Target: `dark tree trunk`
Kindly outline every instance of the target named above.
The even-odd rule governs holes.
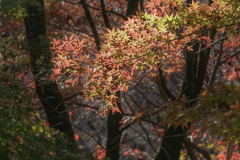
[[[100,0],[101,4],[103,19],[104,17],[104,22],[107,28],[110,30],[112,29],[112,27],[109,21],[109,19],[106,11],[105,6],[104,0]]]
[[[112,160],[118,160],[119,158],[119,148],[122,131],[120,130],[119,129],[121,124],[120,123],[121,120],[123,116],[121,113],[115,112],[113,115],[111,110],[108,115],[107,123],[108,133],[107,138],[107,142],[106,157],[108,157]],[[117,104],[118,107],[121,111],[122,113],[121,102],[119,101]],[[119,90],[116,94],[119,98],[119,100],[121,99]]]
[[[52,63],[51,62],[51,57],[50,44],[46,34],[46,26],[44,10],[44,4],[43,0],[35,0],[37,1],[32,1],[28,3],[26,7],[28,16],[24,19],[30,56],[31,63],[32,67],[32,71],[34,78],[36,89],[37,94],[40,99],[48,120],[49,126],[64,133],[71,139],[74,140],[74,135],[72,127],[69,118],[68,113],[64,104],[62,95],[61,94],[56,83],[49,80],[49,76],[51,72]]]
[[[95,41],[98,51],[100,50],[100,44],[101,46],[100,40],[95,24],[90,12],[86,3],[85,0],[81,0],[81,3],[83,7],[86,17],[88,20],[90,26],[93,33],[93,35],[95,39]]]
[[[195,45],[193,45],[193,51],[191,52],[186,51],[186,71],[184,80],[180,94],[180,98],[184,95],[190,99],[196,98],[202,88],[204,78],[206,71],[208,60],[210,53],[210,48],[206,49],[207,50],[200,52],[198,55],[197,52],[199,51],[199,47],[202,48],[206,47],[206,45],[200,45],[199,43],[195,43]],[[182,146],[183,141],[187,131],[191,124],[189,123],[188,122],[188,127],[183,129],[181,126],[170,126],[169,130],[166,127],[165,131],[161,144],[161,146],[157,154],[155,159],[158,160],[178,160]],[[214,39],[216,33],[215,29],[211,31],[211,39]],[[193,102],[188,104],[188,107],[193,107],[193,105],[197,102]]]
[[[126,17],[126,21],[128,16],[129,17],[131,18],[132,15],[136,15],[136,14],[138,11],[138,4],[139,0],[128,0],[127,12]]]

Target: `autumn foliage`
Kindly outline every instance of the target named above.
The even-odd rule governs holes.
[[[206,127],[203,123],[203,128],[210,130],[212,135],[223,136],[228,139],[233,139],[239,130],[236,128],[238,108],[238,90],[234,91],[232,87],[227,85],[227,81],[235,81],[239,80],[239,28],[239,22],[240,10],[238,2],[232,1],[215,0],[211,4],[192,1],[189,5],[183,0],[154,0],[146,2],[147,11],[130,18],[119,28],[114,28],[106,34],[100,51],[94,55],[83,52],[84,45],[84,41],[73,35],[69,38],[62,40],[52,40],[53,60],[55,66],[51,79],[64,82],[68,86],[81,85],[83,91],[85,96],[93,100],[100,98],[104,100],[108,108],[105,108],[104,113],[108,113],[108,109],[114,111],[120,112],[116,104],[119,100],[115,93],[118,91],[127,92],[129,87],[133,86],[138,82],[137,74],[148,72],[147,77],[156,77],[156,73],[160,68],[166,77],[175,72],[183,72],[186,56],[184,52],[192,52],[194,43],[199,43],[199,51],[191,54],[200,55],[200,52],[211,48],[212,52],[209,58],[207,68],[208,79],[205,79],[204,88],[211,87],[205,92],[200,95],[199,108],[186,109],[184,102],[188,100],[188,97],[174,101],[166,105],[168,109],[163,114],[165,119],[163,123],[185,126],[189,121],[194,122],[205,119],[210,116],[210,120],[216,119],[222,121],[218,124]],[[225,88],[216,88],[212,87],[214,80],[208,80],[217,76],[214,67],[211,63],[220,66],[219,70],[224,76],[223,81]],[[223,102],[231,106],[227,113],[222,112],[216,113],[213,108],[206,110],[206,106],[210,106],[217,100],[216,106]],[[231,96],[226,100],[220,99],[225,96],[218,93],[219,89],[236,96]],[[210,38],[212,30],[216,30],[216,35],[214,39]],[[144,114],[142,112],[132,119],[140,119]],[[229,118],[230,124],[227,124],[223,114]],[[235,128],[236,132],[228,132],[231,128]],[[173,116],[180,117],[173,120]],[[216,97],[210,94],[217,94]],[[123,121],[127,124],[129,122]],[[201,115],[197,116],[200,112]]]
[[[215,28],[219,31],[218,37],[221,37],[223,31],[228,40],[223,43],[224,50],[226,51],[222,57],[223,61],[232,61],[235,57],[226,52],[236,50],[239,46],[238,26],[239,18],[238,4],[224,1],[215,1],[210,6],[206,3],[201,5],[199,1],[193,2],[188,8],[183,1],[168,1],[154,0],[147,3],[148,12],[138,15],[131,19],[129,18],[120,29],[108,30],[108,34],[105,35],[106,39],[99,53],[93,56],[82,52],[83,42],[73,36],[64,40],[55,40],[52,42],[54,51],[53,55],[55,66],[54,72],[52,75],[52,81],[58,75],[65,77],[57,80],[64,80],[65,83],[73,86],[77,83],[81,84],[87,98],[95,99],[99,96],[106,101],[106,105],[114,110],[113,106],[117,100],[113,93],[119,91],[123,91],[127,92],[128,88],[135,82],[134,73],[146,70],[154,72],[161,67],[167,75],[173,72],[180,71],[184,63],[184,57],[181,53],[185,50],[192,51],[192,43],[197,40],[201,45],[205,45],[210,49],[212,41],[209,37],[210,30]],[[231,80],[235,80],[239,73],[238,68],[233,68],[234,71],[228,71],[231,76],[225,76]],[[218,51],[217,54],[223,54]],[[167,7],[171,4],[171,8]]]
[[[34,118],[39,119],[38,115],[28,111],[24,117],[15,112],[19,109],[11,110],[18,104],[24,108],[19,113],[25,112],[31,103],[25,104],[20,97],[24,97],[24,92],[30,92],[27,97],[39,106],[40,102],[32,92],[37,87],[45,94],[44,88],[39,86],[56,82],[63,95],[61,103],[69,102],[68,114],[72,123],[78,121],[76,103],[85,107],[86,112],[96,114],[97,119],[100,115],[110,116],[119,115],[123,117],[115,121],[119,126],[114,132],[119,132],[120,141],[117,146],[122,148],[121,156],[132,157],[136,159],[147,159],[154,158],[145,151],[130,145],[126,130],[137,124],[144,135],[134,127],[134,133],[138,133],[149,144],[151,152],[159,155],[162,148],[158,150],[151,140],[151,135],[155,135],[156,143],[160,145],[165,138],[165,133],[175,127],[182,131],[185,137],[180,143],[184,145],[185,151],[180,147],[181,152],[180,159],[186,159],[187,155],[192,159],[196,158],[239,159],[239,148],[240,140],[239,136],[240,90],[239,86],[240,76],[240,3],[236,0],[211,0],[207,1],[181,0],[145,0],[138,0],[138,8],[135,15],[126,16],[130,1],[122,0],[89,1],[79,0],[49,1],[45,0],[45,8],[47,31],[48,38],[51,39],[51,48],[53,68],[46,68],[41,71],[41,66],[46,58],[36,60],[39,74],[25,74],[31,70],[28,65],[33,58],[29,57],[25,37],[20,31],[24,26],[24,20],[20,17],[27,17],[24,7],[27,3],[18,6],[5,15],[4,27],[0,27],[0,35],[2,48],[0,52],[0,65],[6,65],[1,72],[5,71],[10,80],[0,83],[0,88],[11,91],[1,103],[0,110],[4,114],[13,113],[19,121],[17,129],[22,133],[17,134],[11,129],[11,137],[1,142],[6,144],[13,146],[9,152],[25,156],[30,149],[27,145],[33,146],[39,132],[42,139],[47,141],[41,145],[50,147],[45,149],[40,148],[38,153],[47,151],[45,156],[51,158],[59,156],[84,158],[88,156],[89,152],[82,149],[82,155],[72,153],[68,150],[56,156],[57,150],[64,151],[66,146],[73,145],[66,141],[62,141],[63,136],[48,128],[50,123],[32,120]],[[83,139],[79,132],[84,133],[98,143],[93,148],[92,155],[101,160],[105,158],[109,151],[89,133],[76,125],[68,123],[80,131],[72,135],[76,142],[82,143]],[[27,90],[17,90],[10,87],[19,85],[31,87]],[[152,89],[150,99],[144,94],[146,86]],[[155,103],[151,95],[159,95],[162,103]],[[34,84],[34,78],[38,77],[41,81],[38,86]],[[142,102],[137,102],[137,94],[141,94]],[[24,144],[25,153],[17,148]],[[186,83],[195,84],[185,90]],[[0,118],[0,124],[5,129],[4,121]],[[6,129],[3,133],[8,136],[10,132]],[[108,124],[108,130],[115,127]],[[86,7],[91,14],[87,16]],[[34,157],[38,149],[34,148]],[[105,12],[102,8],[105,1]],[[27,138],[28,133],[33,137]],[[106,13],[108,20],[102,13]],[[152,125],[145,126],[145,122]],[[24,129],[25,125],[30,131]],[[91,123],[87,120],[83,123]],[[93,105],[98,103],[97,108]],[[18,84],[14,85],[16,79]],[[30,124],[27,119],[31,119]],[[190,153],[200,153],[195,155]],[[10,34],[13,32],[18,35]]]

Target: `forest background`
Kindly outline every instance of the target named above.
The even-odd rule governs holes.
[[[194,159],[239,159],[239,102],[240,98],[239,77],[240,68],[239,63],[239,26],[240,6],[238,1],[234,0],[225,1],[221,0],[210,1],[158,0],[147,1],[141,0],[63,0],[0,0],[0,42],[1,88],[0,125],[1,131],[0,142],[0,155],[5,159],[58,159],[103,159],[107,157],[114,160],[123,159],[154,159],[161,160]]]

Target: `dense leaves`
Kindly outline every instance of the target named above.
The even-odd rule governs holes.
[[[240,8],[238,2],[217,0],[210,4],[198,1],[190,3],[185,1],[173,0],[166,1],[158,0],[147,1],[147,11],[128,19],[121,28],[114,28],[105,35],[105,40],[98,54],[91,55],[80,50],[85,47],[78,39],[72,36],[62,41],[56,40],[53,41],[54,59],[55,67],[52,79],[56,77],[58,81],[62,81],[73,86],[78,82],[81,86],[87,99],[95,100],[101,98],[106,102],[106,106],[114,112],[120,112],[116,104],[119,100],[114,94],[118,91],[128,92],[129,87],[134,86],[138,79],[137,75],[144,72],[155,73],[162,69],[164,75],[167,76],[175,72],[184,72],[183,67],[187,58],[186,52],[192,54],[197,62],[196,71],[205,69],[199,66],[207,64],[200,64],[200,53],[205,52],[208,48],[212,49],[207,68],[207,72],[204,89],[209,88],[209,89],[193,101],[184,95],[174,101],[167,103],[161,115],[164,119],[160,125],[167,125],[167,129],[172,126],[180,126],[184,130],[188,127],[189,122],[195,122],[204,121],[201,127],[202,131],[207,130],[213,135],[220,137],[224,137],[226,141],[237,138],[238,128],[238,118],[236,118],[238,111],[238,97],[232,95],[238,95],[237,90],[228,85],[227,81],[235,81],[235,88],[239,88],[238,78],[239,80],[239,19]],[[217,69],[224,77],[223,84],[219,86],[214,84],[217,77]],[[146,116],[147,112],[137,112],[131,123],[132,124]],[[189,103],[195,102],[200,99],[199,103],[194,107],[188,108]],[[216,31],[216,36],[211,38],[212,29]],[[128,122],[123,119],[123,124]],[[205,123],[210,121],[215,123]],[[108,113],[107,109],[103,112]],[[196,73],[196,79],[199,77]],[[221,91],[221,95],[217,93]]]
[[[75,103],[70,104],[71,108],[77,104],[87,107],[87,111],[95,113],[94,109],[99,108],[86,104],[92,102],[100,107],[100,114],[123,115],[120,127],[115,127],[114,132],[125,131],[130,127],[138,125],[143,129],[144,135],[135,128],[134,133],[138,133],[149,145],[152,151],[157,152],[151,138],[152,131],[157,137],[157,144],[164,139],[164,127],[166,128],[165,132],[174,127],[178,127],[188,135],[184,140],[185,149],[179,158],[186,159],[186,154],[193,159],[193,155],[189,146],[206,158],[217,156],[218,159],[239,157],[238,148],[235,144],[239,143],[239,88],[240,71],[239,64],[239,44],[240,5],[238,1],[228,0],[201,1],[169,0],[156,0],[146,1],[143,9],[143,1],[139,0],[139,14],[125,18],[126,9],[130,3],[124,0],[88,1],[66,0],[61,2],[55,1],[45,1],[47,32],[52,42],[52,54],[54,66],[50,79],[53,83],[58,82],[60,88],[68,89],[68,96],[73,92],[75,93],[61,101],[66,101],[77,95],[84,95],[83,98],[74,98]],[[3,130],[0,139],[0,154],[7,158],[31,159],[40,156],[44,159],[88,159],[88,152],[77,148],[77,145],[67,140],[65,135],[49,129],[33,107],[33,102],[39,101],[32,92],[31,88],[40,87],[34,85],[32,73],[30,74],[28,53],[25,49],[26,45],[25,33],[22,33],[23,27],[23,17],[27,16],[25,6],[34,3],[30,1],[1,1],[0,11],[2,23],[0,24],[1,38],[0,60],[2,69],[1,73],[0,96],[2,94],[0,108],[0,126]],[[194,75],[191,83],[195,83],[200,69],[205,73],[205,68],[200,66],[207,66],[207,71],[203,78],[203,85],[201,93],[195,90],[193,95],[178,94],[179,79],[183,79],[183,75]],[[122,156],[130,156],[141,159],[148,158],[143,148],[128,145],[128,132],[124,132],[121,139]],[[50,63],[44,63],[44,59],[50,55],[46,53],[36,61],[37,66],[49,66],[44,69],[40,67],[38,76],[42,71],[48,73],[41,77],[41,85],[49,80],[50,67]],[[109,150],[105,150],[101,143],[93,138],[99,145],[91,147],[98,150],[92,155],[101,160],[108,154]],[[155,86],[150,96],[160,94],[164,104],[157,104],[147,97],[146,86]],[[80,118],[76,118],[76,109],[69,111],[71,120],[78,122]],[[196,57],[191,60],[196,66],[192,67],[191,74],[188,69],[190,57]],[[206,50],[209,51],[206,62],[201,61],[202,53],[206,54]],[[82,135],[74,134],[75,141],[82,141]],[[118,108],[116,104],[127,103],[128,108]],[[137,93],[141,94],[141,102],[136,102]],[[143,121],[152,123],[154,127],[145,126]],[[216,31],[216,36],[211,37],[212,30]],[[84,120],[84,125],[89,124],[91,120]],[[170,83],[174,80],[176,83],[175,87]],[[89,10],[90,14],[86,15],[86,7]],[[105,12],[105,17],[98,16]],[[195,87],[187,89],[194,91]],[[117,124],[120,121],[113,118]],[[91,130],[96,131],[91,124]],[[167,93],[164,100],[163,93]],[[193,127],[188,128],[191,122]],[[102,141],[101,135],[97,137]],[[142,87],[140,92],[138,85]],[[106,2],[105,11],[103,7]],[[78,130],[86,132],[81,128]],[[11,65],[12,69],[7,69]],[[80,103],[80,99],[85,103]],[[206,153],[204,149],[210,151]],[[198,96],[193,99],[189,98]]]
[[[20,85],[20,79],[13,74],[12,67],[8,65],[8,72],[6,73],[12,72],[12,77],[5,73],[1,69],[0,98],[0,126],[1,130],[0,137],[0,154],[3,159],[39,159],[40,156],[42,160],[43,159],[94,159],[87,151],[78,149],[73,141],[67,140],[65,135],[51,129],[47,125],[47,123],[40,119],[39,114],[35,113],[32,107],[31,99],[30,95],[26,94],[27,90],[26,86]],[[74,151],[72,150],[74,147]]]
[[[69,72],[68,81],[73,85],[82,78],[83,87],[87,97],[95,99],[99,96],[106,100],[106,104],[112,109],[117,100],[114,93],[120,90],[125,92],[132,83],[133,76],[136,71],[142,71],[146,69],[150,71],[155,71],[159,68],[165,69],[167,73],[180,70],[183,59],[181,52],[185,50],[192,51],[192,42],[199,41],[211,48],[210,31],[213,28],[217,28],[219,32],[223,30],[228,33],[229,41],[238,41],[240,36],[236,33],[239,22],[239,6],[230,2],[221,1],[217,1],[210,6],[207,4],[202,5],[198,2],[192,4],[188,7],[183,3],[179,1],[150,1],[148,6],[151,13],[146,12],[131,19],[129,18],[120,29],[114,29],[106,35],[106,40],[99,54],[95,54],[96,58],[93,58],[80,51],[84,43],[72,37],[68,40],[67,38],[61,42],[56,40],[52,41],[54,52],[58,57],[54,58],[55,66],[53,77],[62,73]],[[238,47],[238,43],[234,46],[229,43],[224,43],[224,48]],[[166,67],[173,62],[174,70]],[[226,55],[226,59],[230,60],[230,55]],[[168,5],[172,5],[173,9],[171,11]]]

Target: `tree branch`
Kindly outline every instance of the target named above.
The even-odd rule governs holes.
[[[217,57],[217,59],[214,67],[211,74],[210,79],[208,83],[208,86],[210,86],[214,83],[216,76],[217,70],[220,64],[221,55],[223,54],[218,54]],[[223,48],[223,42],[225,38],[226,37],[228,36],[225,36],[223,40],[221,37],[220,41],[221,40],[220,50],[224,49]],[[224,36],[226,33],[225,31]]]
[[[238,54],[240,53],[240,49],[237,50],[230,55],[231,57],[232,58]],[[222,61],[221,61],[219,65],[220,65],[227,62],[229,60],[226,59]]]
[[[124,16],[123,15],[112,10],[108,11],[107,9],[106,12],[114,14],[122,18],[123,19],[126,17]],[[87,4],[86,4],[89,8],[97,10],[103,10],[100,8],[96,8]],[[63,1],[70,4],[83,4],[81,2],[79,3],[70,2],[65,0]]]
[[[163,89],[167,95],[172,101],[176,100],[175,96],[174,96],[168,88],[166,84],[166,81],[164,75],[163,77],[163,72],[161,68],[158,69],[158,70],[161,83]]]
[[[107,28],[111,30],[112,28],[109,21],[108,16],[106,12],[104,1],[105,0],[100,0],[101,4],[102,12],[104,20],[104,22]]]
[[[156,154],[157,151],[154,147],[151,140],[149,136],[149,134],[144,127],[141,122],[140,120],[139,123],[139,124],[142,129],[145,133],[147,137],[147,141],[151,147],[154,151]]]
[[[198,152],[202,154],[207,160],[211,160],[210,154],[205,150],[202,149],[195,144],[193,143],[185,137],[184,139],[184,143],[185,143],[190,146]]]
[[[88,20],[90,26],[92,30],[95,40],[96,45],[98,50],[100,50],[100,47],[101,43],[100,45],[100,40],[97,30],[95,26],[95,24],[92,17],[90,12],[88,8],[88,6],[85,1],[86,0],[81,0],[81,3],[84,9],[86,17]]]
[[[66,101],[71,99],[79,95],[83,95],[83,92],[77,92],[79,93],[74,93],[74,94],[64,98],[63,101]]]
[[[156,154],[156,150],[153,146],[152,144],[151,146],[151,142],[150,144],[148,140],[149,139],[147,139],[143,136],[141,132],[136,129],[132,127],[131,128],[131,129],[138,133],[148,144],[149,143],[150,146]]]
[[[184,145],[187,150],[187,153],[191,160],[197,160],[198,159],[193,149],[189,143],[184,141]],[[186,138],[187,138],[187,137],[186,136]]]

